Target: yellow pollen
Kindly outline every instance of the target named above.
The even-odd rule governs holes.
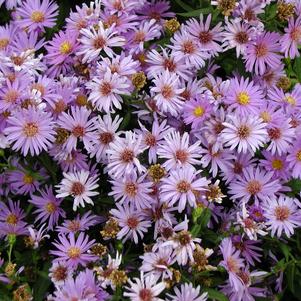
[[[56,207],[54,203],[50,202],[45,206],[46,211],[51,214],[52,212],[53,214],[56,210]]]
[[[296,157],[298,161],[301,161],[301,150],[300,150],[296,153]]]
[[[36,23],[39,23],[44,21],[45,19],[44,13],[40,11],[34,11],[31,15],[31,20]]]
[[[15,215],[11,213],[11,214],[8,215],[6,219],[6,222],[11,225],[16,225],[18,221],[18,217]]]
[[[203,116],[204,112],[205,111],[203,107],[199,106],[197,106],[194,110],[194,112],[193,112],[196,117],[200,117]]]
[[[70,247],[67,252],[67,254],[70,258],[74,259],[79,257],[81,253],[81,252],[80,248],[76,247]]]
[[[283,168],[283,164],[282,160],[278,159],[274,159],[272,162],[272,167],[276,170],[281,170]]]
[[[271,115],[266,111],[264,111],[260,113],[260,117],[262,118],[264,122],[270,122],[272,118],[271,119]]]
[[[1,39],[0,40],[0,49],[5,49],[9,43],[9,39],[3,38]]]
[[[36,123],[30,122],[28,122],[23,128],[23,130],[24,134],[28,137],[33,137],[38,133],[39,129]]]
[[[286,99],[287,103],[289,103],[291,105],[295,106],[296,105],[296,101],[295,98],[294,98],[291,96],[286,96],[285,101]]]
[[[70,42],[68,41],[64,41],[62,44],[61,42],[60,49],[61,54],[69,54],[72,50],[72,46]]]
[[[240,92],[237,96],[237,100],[239,104],[244,105],[245,105],[249,104],[250,100],[250,95],[249,97],[248,93],[244,92]]]
[[[26,184],[32,184],[34,180],[32,176],[30,175],[25,174],[23,178],[23,182]]]

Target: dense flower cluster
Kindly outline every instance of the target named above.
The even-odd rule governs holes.
[[[239,301],[251,301],[259,297],[276,300],[285,294],[288,301],[301,287],[300,280],[288,275],[301,274],[300,228],[301,224],[300,182],[301,176],[301,86],[298,82],[301,76],[301,2],[297,0],[244,0],[190,1],[208,4],[191,12],[181,13],[178,21],[168,0],[97,0],[71,9],[62,28],[57,25],[59,6],[54,0],[0,0],[3,9],[9,10],[11,18],[9,23],[0,27],[0,222],[1,254],[0,295],[12,295],[13,300],[86,301],[121,300],[146,301],[203,301],[208,299]],[[189,9],[189,1],[174,1]]]

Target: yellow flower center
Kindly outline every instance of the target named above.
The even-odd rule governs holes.
[[[27,174],[25,174],[23,178],[23,182],[26,184],[32,184],[34,180],[32,176]]]
[[[287,102],[291,105],[295,106],[296,105],[296,101],[295,98],[294,98],[291,96],[286,96],[286,98],[285,98]]]
[[[9,43],[9,39],[3,38],[1,39],[0,40],[0,49],[2,49],[6,48]]]
[[[68,257],[72,258],[73,259],[78,258],[80,256],[81,252],[80,248],[76,247],[70,247],[67,252]]]
[[[28,122],[27,125],[26,123],[23,129],[24,134],[28,137],[33,137],[38,133],[39,129],[37,124],[32,122]]]
[[[250,100],[250,97],[247,92],[240,92],[237,96],[237,100],[239,104],[244,105],[245,105],[249,104]]]
[[[18,221],[18,217],[15,215],[11,213],[11,214],[8,215],[6,219],[6,222],[11,225],[16,225]]]
[[[270,114],[268,113],[270,112],[264,111],[262,112],[261,112],[260,116],[263,120],[265,122],[270,122],[271,120],[272,119]]]
[[[70,42],[68,41],[64,41],[62,44],[61,42],[60,49],[61,54],[69,54],[72,50],[72,46]]]
[[[200,117],[203,116],[204,112],[205,111],[203,107],[199,106],[197,106],[194,110],[194,112],[193,112],[196,117]]]
[[[296,155],[297,160],[300,161],[301,161],[301,150],[299,150]]]
[[[45,206],[46,211],[51,214],[52,212],[53,214],[56,210],[56,207],[54,203],[50,202]]]
[[[282,160],[278,159],[274,159],[272,162],[272,167],[276,170],[281,170],[283,168],[283,164]]]
[[[31,15],[31,20],[36,23],[39,23],[44,21],[45,17],[43,12],[39,11],[34,11]]]

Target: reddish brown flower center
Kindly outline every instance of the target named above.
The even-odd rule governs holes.
[[[182,231],[177,235],[177,239],[180,243],[183,246],[188,245],[191,241],[191,236],[189,232],[184,230]]]
[[[145,139],[146,146],[147,145],[151,147],[154,147],[155,146],[157,141],[156,140],[155,136],[150,133],[147,133]]]
[[[145,301],[152,301],[153,299],[153,295],[151,290],[146,288],[144,288],[140,290],[139,293],[139,297],[140,299],[138,300]]]
[[[163,65],[163,66],[167,71],[167,68],[170,72],[174,72],[176,69],[176,65],[172,59],[165,59]]]
[[[94,38],[94,42],[93,44],[95,49],[100,49],[104,48],[105,44],[106,46],[106,41],[102,36],[98,36],[95,40]]]
[[[177,191],[181,193],[187,193],[191,188],[191,184],[188,182],[184,180],[183,180],[179,182],[178,181],[177,187]]]
[[[41,93],[42,97],[45,93],[45,88],[42,84],[38,83],[35,83],[33,84],[31,89],[33,90],[33,89],[37,90]]]
[[[274,140],[280,139],[282,135],[281,134],[281,130],[278,128],[272,128],[268,129],[268,134],[271,139]]]
[[[291,31],[290,36],[292,40],[297,42],[300,41],[301,37],[301,27],[297,26],[299,27],[296,27]]]
[[[59,267],[56,267],[54,271],[52,273],[52,277],[57,281],[61,281],[66,279],[67,277],[67,267],[61,266],[57,266]]]
[[[160,13],[156,11],[152,11],[149,13],[149,17],[152,19],[156,19],[154,20],[160,21],[161,17]]]
[[[261,191],[262,190],[262,186],[260,182],[256,180],[252,180],[248,183],[247,187],[247,191],[252,195],[255,195]]]
[[[37,124],[33,122],[28,122],[30,123],[26,123],[23,128],[23,133],[28,137],[33,137],[37,135],[39,131],[38,125]]]
[[[104,132],[106,133],[102,133],[99,135],[99,139],[101,142],[102,143],[106,145],[110,143],[114,140],[114,138],[113,134],[109,132]]]
[[[211,33],[212,32],[206,31],[202,31],[204,32],[199,33],[199,40],[202,44],[206,44],[212,41],[212,37],[213,37]]]
[[[79,221],[77,220],[73,220],[69,221],[69,222],[67,227],[70,231],[75,232],[79,231],[81,225]]]
[[[164,98],[169,100],[170,99],[172,98],[174,94],[171,86],[166,85],[162,87],[162,89],[161,93]]]
[[[277,220],[282,221],[283,221],[287,220],[290,215],[290,209],[286,206],[277,206],[275,209],[274,213]]]
[[[196,50],[194,43],[191,41],[187,41],[183,43],[182,48],[183,53],[188,54],[193,54]]]
[[[251,229],[254,228],[255,225],[253,220],[250,218],[246,218],[245,220],[244,218],[244,222],[243,220],[245,228]]]
[[[83,137],[85,134],[85,128],[79,125],[78,125],[74,127],[72,131],[72,133],[75,137],[79,138],[77,137]]]
[[[137,33],[136,31],[134,38],[134,42],[138,43],[143,42],[144,42],[145,38],[145,33],[142,31],[138,31]]]
[[[255,46],[255,50],[256,56],[260,58],[261,57],[266,56],[268,52],[268,48],[266,44],[261,43]]]
[[[10,90],[8,91],[7,91],[4,97],[4,100],[7,102],[11,103],[15,103],[17,100],[19,96],[19,92],[15,90]]]
[[[237,133],[239,138],[244,139],[248,138],[250,135],[250,131],[249,127],[245,125],[241,125],[238,129]]]
[[[128,182],[127,184],[126,182],[125,189],[126,194],[130,196],[131,197],[135,197],[137,193],[138,189],[137,185],[136,184],[132,182]]]
[[[189,157],[187,152],[184,150],[177,150],[175,154],[176,159],[178,160],[183,164],[187,162],[188,158]]]
[[[127,224],[129,228],[133,229],[137,228],[138,224],[139,224],[139,220],[135,217],[129,217],[127,220]]]
[[[162,236],[166,239],[170,238],[173,234],[173,229],[169,227],[163,227],[161,230],[161,232]]]
[[[58,100],[55,104],[54,111],[57,115],[58,114],[66,110],[67,106],[63,99]]]
[[[129,149],[125,149],[122,153],[120,157],[122,161],[128,163],[133,161],[134,157],[134,153],[133,151]]]
[[[236,42],[240,44],[244,44],[248,42],[249,38],[248,34],[245,32],[240,32],[236,33],[236,34],[234,38]]]
[[[85,192],[85,187],[82,183],[78,182],[74,182],[72,185],[71,189],[71,193],[76,196],[81,195]]]
[[[99,90],[103,96],[107,96],[112,92],[112,88],[113,88],[111,84],[109,82],[105,82],[105,80],[100,86]]]
[[[250,278],[249,273],[242,271],[238,271],[240,272],[236,274],[242,279],[240,280],[244,281],[242,282],[247,285],[250,281]]]
[[[250,8],[247,8],[245,11],[244,15],[244,19],[245,19],[249,21],[256,20],[256,15],[254,11]]]
[[[227,260],[227,263],[228,269],[231,273],[232,272],[236,273],[240,271],[239,270],[237,262],[231,255]]]

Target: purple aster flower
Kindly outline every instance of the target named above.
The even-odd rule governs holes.
[[[63,146],[69,153],[77,148],[78,141],[82,141],[85,147],[89,151],[92,147],[91,140],[95,139],[95,118],[89,118],[92,112],[84,107],[71,106],[69,113],[62,112],[59,117],[57,121],[58,126],[70,132],[70,134],[67,139]]]
[[[122,178],[125,174],[130,173],[137,169],[138,173],[146,172],[146,169],[140,162],[138,158],[139,154],[143,153],[144,149],[142,145],[142,135],[138,135],[135,133],[127,131],[124,138],[118,137],[110,144],[110,148],[107,150],[108,158],[108,163],[107,167],[109,175],[114,178]]]
[[[27,108],[29,109],[22,109],[14,114],[8,118],[7,122],[8,124],[5,130],[6,135],[8,140],[12,145],[12,150],[20,150],[25,157],[30,151],[31,156],[38,155],[40,154],[42,150],[47,151],[52,144],[55,139],[54,135],[55,133],[53,129],[53,121],[50,114],[36,109],[32,107]]]
[[[285,57],[289,57],[289,58],[293,59],[300,56],[299,49],[298,51],[298,46],[300,46],[301,42],[301,18],[300,16],[297,18],[291,17],[288,24],[288,27],[285,28],[285,34],[280,38],[281,50],[284,53]]]
[[[122,37],[117,35],[117,31],[115,30],[114,25],[108,28],[104,28],[104,24],[100,21],[96,29],[91,25],[88,29],[84,28],[80,30],[80,34],[81,34],[79,39],[80,45],[76,54],[83,57],[82,59],[82,63],[91,62],[99,58],[101,52],[104,51],[109,57],[113,57],[114,53],[112,49],[114,47],[121,47],[125,45],[125,39]]]
[[[224,122],[223,124],[225,128],[222,130],[221,135],[224,140],[226,146],[233,150],[236,148],[238,153],[245,153],[249,152],[254,153],[260,147],[262,147],[267,140],[267,135],[266,124],[262,122],[262,119],[255,116],[249,115],[244,116],[228,115],[228,122]]]
[[[87,89],[91,90],[88,100],[100,111],[103,111],[107,113],[115,113],[114,108],[120,109],[122,108],[121,104],[123,101],[121,95],[130,95],[129,89],[130,85],[128,82],[126,77],[122,77],[117,73],[112,73],[110,69],[109,69],[104,73],[103,78],[93,77],[91,81],[87,82],[86,85]]]
[[[208,51],[211,56],[215,56],[218,52],[222,52],[222,46],[218,42],[222,41],[223,35],[223,29],[221,21],[214,27],[211,30],[210,27],[212,16],[210,13],[205,21],[202,13],[200,16],[200,20],[198,21],[195,19],[190,19],[186,24],[185,28],[188,32],[190,34],[198,40],[199,47],[200,49]]]
[[[280,50],[279,38],[279,34],[275,32],[263,32],[262,34],[257,36],[254,41],[250,41],[247,46],[246,51],[244,55],[244,59],[246,63],[246,69],[251,72],[254,70],[256,74],[263,75],[269,65],[272,69],[277,69],[281,62],[281,58],[283,57],[279,54]]]
[[[193,167],[188,165],[174,170],[170,171],[168,178],[162,178],[162,185],[160,188],[162,198],[168,202],[171,207],[178,202],[177,208],[180,213],[187,207],[187,202],[192,208],[196,208],[196,193],[206,190],[206,186],[210,183],[205,177],[197,177],[198,174]]]
[[[168,133],[158,148],[158,157],[166,160],[162,165],[168,170],[179,167],[183,166],[183,167],[196,165],[200,163],[201,154],[200,153],[201,150],[199,141],[193,144],[189,144],[189,134],[186,132],[181,136],[179,132],[173,131]]]
[[[238,115],[242,116],[246,116],[250,114],[257,114],[260,106],[261,106],[264,100],[264,97],[261,90],[259,86],[255,85],[252,81],[249,81],[249,78],[244,79],[242,76],[240,80],[236,77],[231,80],[228,92],[224,98],[225,104],[229,105],[229,110],[234,110]]]
[[[205,120],[209,117],[212,111],[212,106],[209,101],[208,96],[208,94],[202,94],[196,99],[186,101],[183,107],[183,118],[185,123],[187,124],[191,124],[192,129],[198,129],[203,125]]]
[[[16,31],[16,30],[15,26],[9,24],[9,25],[4,26],[0,26],[0,53],[2,52],[6,53],[4,52],[9,49],[9,48],[13,42],[13,38]]]
[[[43,38],[39,38],[39,36],[37,32],[32,32],[28,33],[21,31],[16,34],[16,36],[12,43],[12,48],[14,52],[20,53],[25,52],[29,50],[35,52],[42,48],[45,44],[45,39]]]
[[[141,209],[150,208],[153,202],[153,200],[150,194],[152,190],[153,183],[145,181],[146,173],[138,178],[137,173],[126,174],[123,178],[116,180],[111,180],[112,186],[112,191],[108,194],[113,196],[115,200],[121,204],[125,203],[126,205],[130,204],[134,204],[137,209]]]
[[[78,214],[74,219],[70,220],[66,220],[60,225],[56,227],[56,230],[60,233],[66,234],[68,233],[72,233],[76,234],[78,232],[83,232],[87,230],[91,227],[96,225],[103,221],[103,219],[102,218],[98,216],[93,214],[91,211],[87,211],[81,216]]]
[[[134,206],[130,204],[126,205],[122,205],[116,202],[117,209],[111,209],[110,214],[118,221],[119,227],[122,229],[117,233],[117,238],[122,240],[124,242],[129,239],[134,241],[135,244],[138,244],[139,237],[142,239],[144,236],[144,234],[151,225],[151,221],[145,220],[141,210],[137,210]]]
[[[175,74],[173,74],[166,70],[159,75],[155,75],[153,81],[154,86],[151,88],[151,92],[154,96],[154,100],[156,103],[156,105],[162,113],[169,113],[173,116],[177,116],[179,111],[182,109],[183,105],[182,96],[181,98],[181,93],[184,92],[184,88],[179,87],[180,82],[179,81],[179,77]]]
[[[56,226],[60,217],[65,218],[65,212],[60,206],[62,199],[59,199],[54,196],[53,191],[51,186],[46,186],[45,189],[38,191],[40,192],[40,196],[35,195],[31,195],[30,203],[34,204],[38,208],[34,212],[37,216],[35,221],[41,224],[47,222],[48,222],[48,230],[52,230],[54,226]]]
[[[66,261],[67,265],[75,268],[79,265],[86,266],[89,262],[97,260],[97,256],[92,255],[87,252],[94,244],[95,240],[89,241],[89,236],[88,238],[82,231],[76,239],[75,235],[73,233],[69,233],[68,237],[63,234],[58,235],[59,240],[55,241],[53,244],[58,250],[51,250],[50,253],[55,256],[54,262]]]
[[[88,158],[87,155],[83,154],[82,152],[77,150],[74,150],[67,154],[66,158],[62,159],[55,158],[55,160],[59,159],[58,160],[61,167],[64,172],[69,172],[83,170],[89,170],[89,166],[87,162]]]
[[[287,156],[287,160],[289,164],[289,167],[292,171],[291,175],[296,178],[301,178],[301,139],[297,139],[299,140],[296,140],[292,147],[290,149]]]
[[[256,201],[270,200],[270,199],[275,197],[275,193],[280,190],[282,186],[280,184],[278,179],[272,181],[273,172],[266,172],[258,167],[256,168],[251,166],[243,170],[243,176],[238,176],[236,181],[231,183],[229,187],[230,189],[229,193],[232,195],[232,198],[247,201],[252,197],[254,197]]]
[[[264,215],[267,220],[266,223],[269,226],[267,230],[271,230],[271,234],[272,238],[276,233],[276,237],[280,238],[283,232],[289,237],[294,234],[294,229],[300,227],[301,227],[301,203],[296,199],[291,198],[283,195],[281,195],[277,198],[273,198],[263,204],[264,210]]]
[[[57,262],[53,262],[51,267],[49,270],[49,276],[51,280],[54,284],[55,286],[59,286],[63,285],[65,281],[72,278],[73,268],[72,268],[64,261],[59,261]]]
[[[207,295],[208,293],[206,292],[202,294],[201,295],[200,289],[200,285],[195,288],[193,287],[192,283],[186,283],[181,285],[180,289],[179,289],[175,286],[174,291],[175,295],[167,294],[167,296],[170,297],[166,300],[170,301],[203,301],[207,300],[208,296]]]
[[[165,288],[165,284],[166,283],[162,282],[157,283],[158,279],[152,275],[146,276],[145,277],[143,272],[140,273],[140,278],[134,278],[135,283],[131,280],[127,281],[129,282],[129,286],[125,288],[124,296],[136,301],[144,300],[151,301],[164,301],[164,300],[158,297]]]
[[[99,187],[97,183],[98,179],[97,175],[90,175],[89,171],[82,170],[75,172],[63,173],[64,177],[60,184],[56,186],[58,188],[56,197],[60,198],[61,197],[65,197],[70,196],[74,197],[73,210],[76,211],[79,206],[85,207],[85,203],[94,205],[92,199],[90,198],[99,194],[100,193],[96,191],[92,191]]]
[[[13,201],[9,199],[8,201],[8,205],[1,201],[0,204],[0,237],[7,236],[11,234],[18,235],[27,235],[28,233],[27,224],[23,220],[25,216],[25,215],[24,211],[20,208],[20,201],[14,202]]]
[[[33,31],[44,32],[46,27],[54,27],[56,23],[56,18],[58,15],[58,5],[54,2],[47,0],[39,1],[41,0],[29,0],[25,1],[22,1],[22,5],[17,8],[17,14],[20,18],[15,23],[22,29],[26,28],[29,32]]]

